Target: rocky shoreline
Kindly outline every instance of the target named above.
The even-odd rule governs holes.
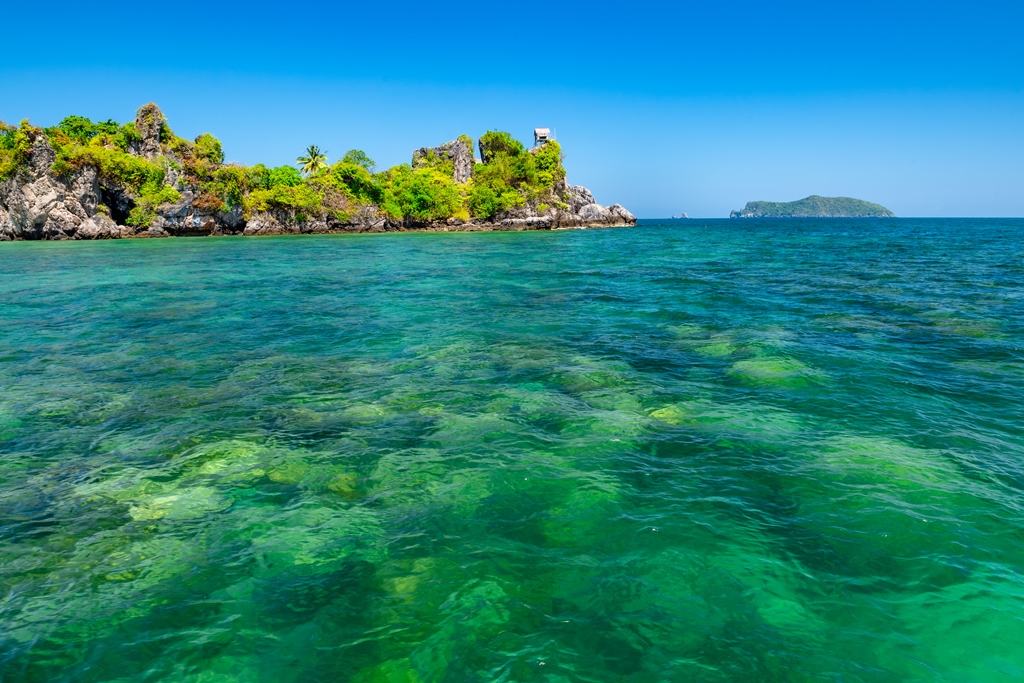
[[[166,170],[162,183],[176,199],[153,206],[149,224],[130,224],[129,216],[144,197],[103,172],[102,164],[82,162],[71,168],[61,168],[55,148],[44,129],[31,129],[23,166],[0,184],[0,241],[37,240],[153,238],[182,236],[318,234],[417,231],[517,231],[631,226],[637,219],[621,205],[601,206],[586,187],[568,185],[563,179],[552,186],[548,197],[533,198],[488,218],[450,217],[443,220],[423,221],[390,216],[377,205],[351,203],[342,211],[303,212],[292,208],[271,207],[255,211],[240,202],[222,201],[191,180],[181,169],[189,167],[188,147],[183,153],[162,142],[163,114],[152,104],[140,109],[133,128],[139,136],[124,152],[152,163],[161,163]],[[470,179],[475,163],[469,143],[460,140],[413,152],[413,168],[429,159],[451,160],[456,182]],[[488,153],[481,142],[481,157]]]

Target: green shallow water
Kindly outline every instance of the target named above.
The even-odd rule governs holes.
[[[635,229],[512,234],[423,234],[0,244],[0,677],[4,681],[372,682],[495,681],[1017,681],[1024,676],[1024,221],[1019,220],[645,221]]]

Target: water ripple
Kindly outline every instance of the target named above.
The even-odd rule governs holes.
[[[1024,676],[1024,220],[643,221],[637,229],[519,234],[441,234],[0,245],[0,663],[4,681],[630,681],[1013,681]]]

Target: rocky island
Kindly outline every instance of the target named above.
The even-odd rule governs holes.
[[[123,125],[71,115],[52,128],[38,128],[25,121],[16,127],[0,122],[0,240],[81,239],[220,235],[254,235],[424,230],[433,231],[527,230],[635,225],[637,219],[621,205],[600,206],[586,187],[568,185],[559,143],[542,136],[530,150],[506,132],[488,131],[478,141],[480,158],[474,158],[472,140],[466,135],[437,147],[424,147],[413,152],[411,162],[375,173],[374,162],[361,150],[352,150],[333,164],[313,145],[301,159],[302,171],[293,166],[246,166],[225,162],[221,143],[207,132],[190,141],[174,134],[158,106],[151,103],[140,108],[134,121]]]
[[[783,218],[812,217],[816,218],[831,217],[894,217],[895,214],[881,205],[857,199],[845,197],[825,197],[813,195],[801,200],[790,202],[776,202],[760,201],[748,202],[742,210],[731,212],[730,218]]]

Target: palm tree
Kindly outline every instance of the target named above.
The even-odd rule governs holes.
[[[327,167],[327,157],[325,153],[320,150],[318,146],[314,145],[310,145],[307,149],[305,155],[297,158],[297,162],[303,174],[309,176]]]

